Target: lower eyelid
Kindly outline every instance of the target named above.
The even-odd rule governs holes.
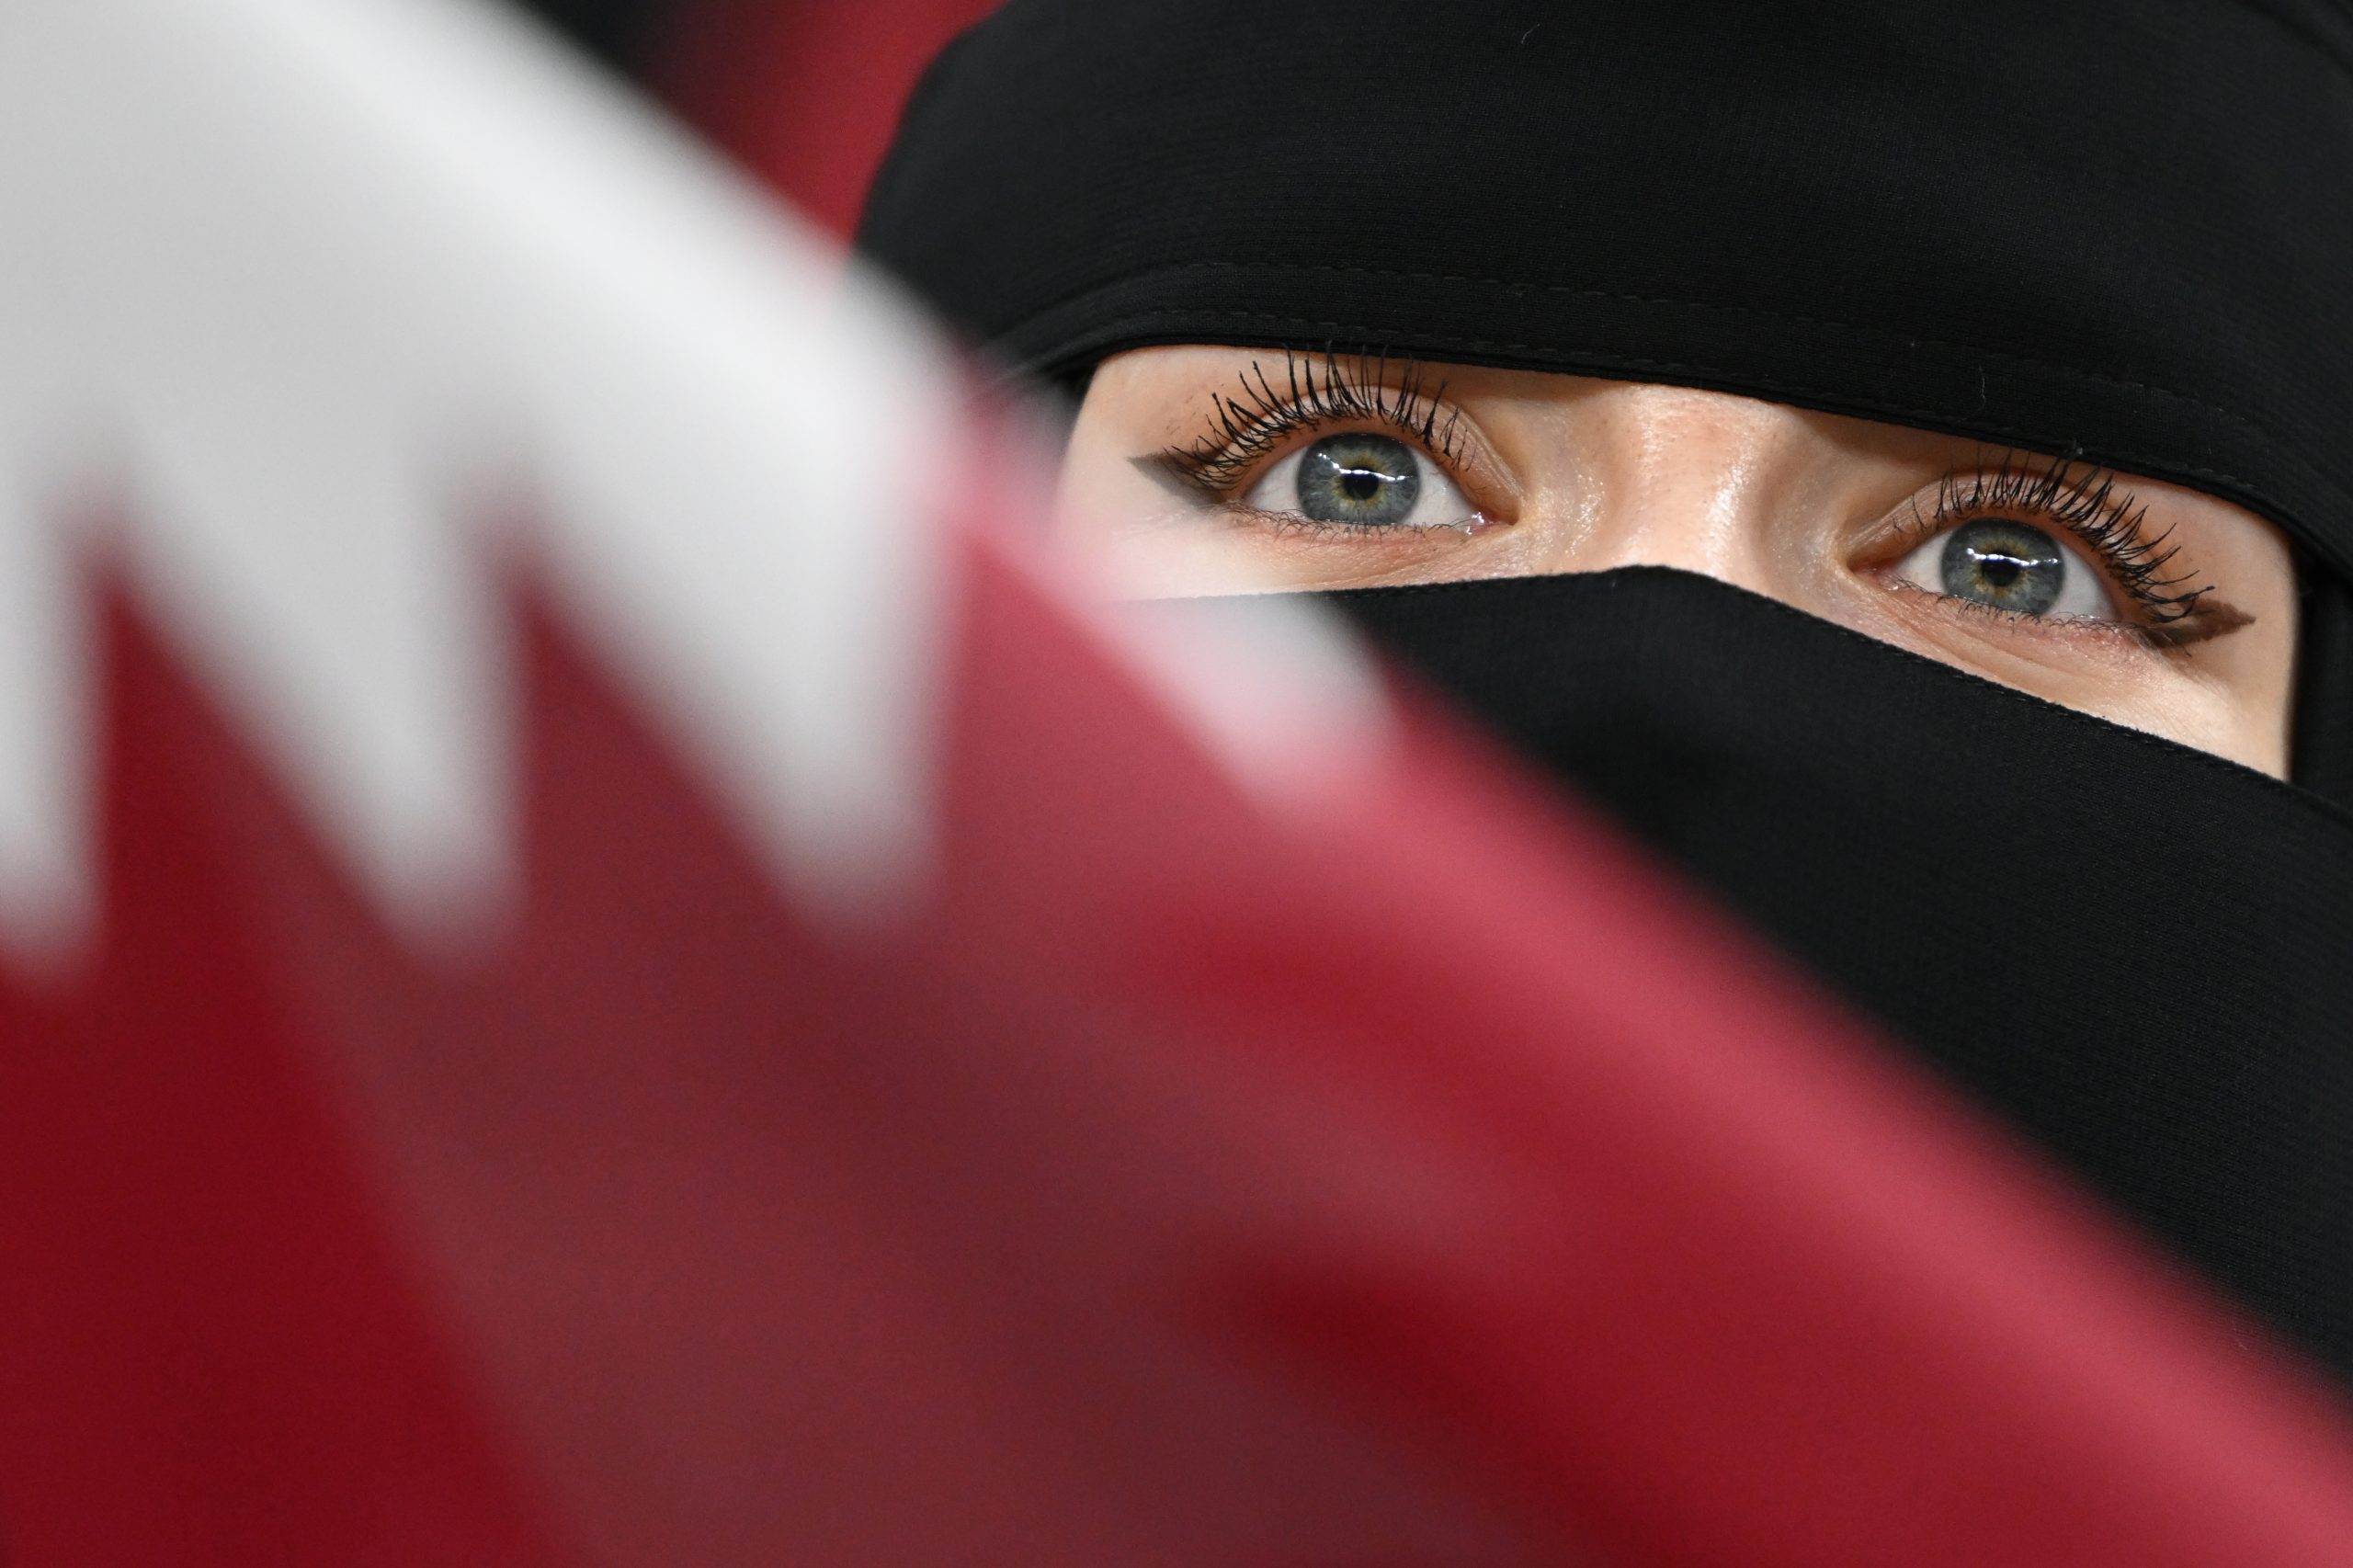
[[[1375,525],[1355,524],[1312,518],[1299,513],[1267,510],[1237,502],[1219,502],[1214,509],[1242,527],[1287,537],[1306,537],[1392,545],[1418,544],[1472,538],[1503,525],[1473,510],[1461,524]]]
[[[2026,614],[1891,579],[1884,584],[1885,589],[1919,607],[1922,612],[1948,619],[1981,631],[1989,623],[2001,627],[2004,638],[2028,638],[2087,652],[2093,647],[2141,653],[2165,652],[2178,646],[2188,646],[2248,622],[2226,607],[2218,607],[2222,615],[2234,618],[2184,636],[2124,617],[2100,618]]]

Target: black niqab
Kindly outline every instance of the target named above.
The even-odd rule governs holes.
[[[1688,574],[1651,570],[1333,595],[1346,612],[1524,752],[1569,778],[1802,961],[2040,1142],[2186,1259],[2353,1377],[2353,9],[2338,0],[1845,0],[1442,4],[1436,0],[1017,0],[943,55],[920,92],[871,203],[861,244],[1009,364],[1065,377],[1120,349],[1176,341],[1392,354],[1708,387],[2088,460],[2207,490],[2272,518],[2298,545],[2305,593],[2292,784],[2055,707]]]

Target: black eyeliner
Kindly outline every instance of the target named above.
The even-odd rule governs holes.
[[[1460,415],[1443,405],[1444,385],[1426,392],[1424,368],[1417,360],[1327,353],[1319,359],[1287,351],[1279,386],[1258,359],[1240,378],[1239,395],[1220,392],[1211,398],[1211,432],[1188,446],[1169,448],[1157,458],[1201,494],[1225,498],[1276,448],[1297,433],[1342,423],[1376,423],[1395,428],[1445,460],[1454,459]]]

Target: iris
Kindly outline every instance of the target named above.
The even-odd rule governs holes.
[[[1313,521],[1377,527],[1403,525],[1413,516],[1424,484],[1420,460],[1411,448],[1397,440],[1371,433],[1349,433],[1321,439],[1303,453],[1297,473],[1298,507],[1302,515]]]
[[[2034,526],[2005,519],[1985,519],[1955,529],[1942,549],[1940,586],[1945,593],[2000,609],[2035,616],[2045,615],[2058,603],[2066,585],[2067,565],[2065,552],[2050,535]]]

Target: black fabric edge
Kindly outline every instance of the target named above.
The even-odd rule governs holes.
[[[2339,578],[2306,570],[2299,608],[2301,624],[2291,722],[2294,748],[2290,765],[2298,784],[2328,799],[2353,805],[2353,587]]]
[[[2353,829],[2353,810],[2302,785],[2166,737],[2071,708],[1872,636],[1781,600],[1702,573],[1664,565],[1632,565],[1594,572],[1462,579],[1315,591],[1293,597],[1336,600],[1366,597],[1405,597],[1496,592],[1503,584],[1514,585],[1506,591],[1541,593],[1541,585],[1573,582],[1592,585],[1636,582],[1665,582],[1699,586],[1735,598],[1761,612],[1790,619],[1946,679],[2045,714],[2097,725],[2138,745],[2265,788],[2336,828]]]

